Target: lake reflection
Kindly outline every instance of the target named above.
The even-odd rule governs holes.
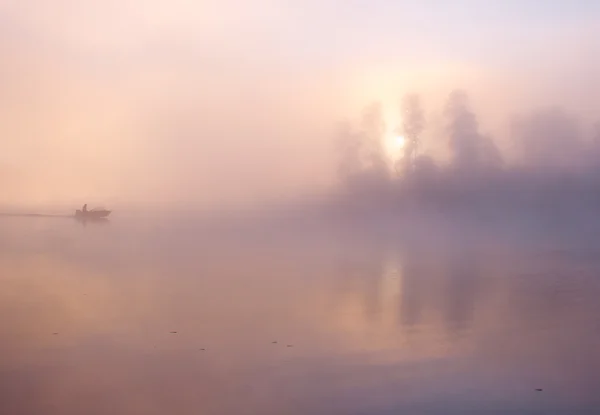
[[[600,413],[600,256],[592,249],[521,245],[491,237],[457,243],[429,238],[407,241],[326,233],[293,237],[254,233],[242,235],[205,234],[192,227],[149,224],[126,225],[116,220],[105,226],[79,226],[75,223],[7,219],[0,222],[1,399],[0,414],[411,414]]]

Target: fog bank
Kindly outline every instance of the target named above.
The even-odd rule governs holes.
[[[177,0],[170,2],[132,0],[104,1],[4,1],[0,7],[0,56],[4,64],[0,74],[0,181],[2,206],[72,208],[85,202],[123,209],[233,209],[266,206],[338,193],[340,149],[336,124],[346,117],[355,125],[362,108],[375,101],[381,104],[370,120],[395,130],[407,122],[398,107],[406,94],[418,94],[423,110],[423,127],[417,127],[420,143],[415,162],[420,192],[431,192],[430,176],[439,188],[465,185],[465,175],[502,182],[493,185],[513,189],[511,181],[521,182],[525,170],[531,187],[540,179],[551,186],[551,174],[594,180],[594,126],[600,114],[600,93],[596,89],[600,64],[597,6],[577,3],[560,10],[543,2],[505,2],[491,13],[485,5],[467,0],[445,4],[374,1],[367,6],[327,2],[270,0],[213,2]],[[356,176],[350,181],[391,180],[397,169],[383,172],[399,158],[387,148],[390,132],[374,125],[357,129],[371,134],[371,164],[376,171]],[[458,94],[451,95],[456,88],[465,91],[468,106]]]

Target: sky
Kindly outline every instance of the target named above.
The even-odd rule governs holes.
[[[354,117],[371,101],[382,101],[390,123],[398,122],[395,105],[403,93],[420,92],[432,117],[440,110],[450,90],[461,87],[469,92],[483,128],[509,150],[508,139],[502,144],[505,124],[513,114],[543,105],[561,105],[585,120],[600,120],[600,32],[600,3],[593,1],[489,1],[295,0],[104,0],[1,0],[0,5],[0,135],[0,205],[66,205],[87,203],[122,206],[191,206],[205,208],[245,206],[323,191],[334,184],[335,157],[332,139],[337,121]],[[448,144],[433,137],[424,144],[427,151],[441,151]]]

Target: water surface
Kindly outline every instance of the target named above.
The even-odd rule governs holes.
[[[226,414],[501,414],[512,413],[559,414],[600,413],[600,247],[574,239],[526,240],[491,234],[468,237],[456,233],[407,238],[318,227],[313,231],[259,229],[210,231],[190,222],[124,221],[117,217],[107,224],[88,224],[44,218],[0,218],[0,414]]]

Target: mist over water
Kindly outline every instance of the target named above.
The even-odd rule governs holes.
[[[121,0],[117,1],[21,0],[0,3],[0,333],[0,414],[218,414],[565,414],[594,414],[600,412],[600,327],[598,323],[600,284],[600,119],[598,6],[583,2],[564,3],[559,10],[549,2],[506,1],[493,7],[469,0],[449,2],[356,2],[260,0],[254,1]],[[71,217],[85,203],[113,210],[107,221]]]
[[[167,6],[160,1],[83,2],[6,1],[1,7],[0,55],[5,63],[0,81],[4,93],[0,102],[0,164],[1,206],[34,210],[51,207],[71,210],[85,202],[134,209],[236,209],[268,205],[336,192],[339,149],[331,147],[336,123],[346,117],[357,123],[361,109],[372,101],[380,102],[387,133],[408,122],[399,107],[403,96],[413,93],[419,95],[424,123],[411,134],[419,136],[419,177],[452,159],[457,170],[479,169],[465,175],[474,177],[504,161],[504,168],[520,177],[521,169],[552,170],[559,174],[595,159],[590,141],[598,137],[592,126],[599,121],[600,103],[597,92],[598,42],[595,6],[573,6],[573,14],[558,13],[553,7],[507,3],[493,16],[476,2],[464,0],[454,5],[377,1],[372,7],[348,6],[342,13],[334,3],[295,2],[264,0],[248,3],[232,0],[218,4],[177,0]],[[360,129],[376,135],[374,125]],[[314,27],[309,35],[306,30],[306,20]],[[452,94],[459,87],[466,94]]]

